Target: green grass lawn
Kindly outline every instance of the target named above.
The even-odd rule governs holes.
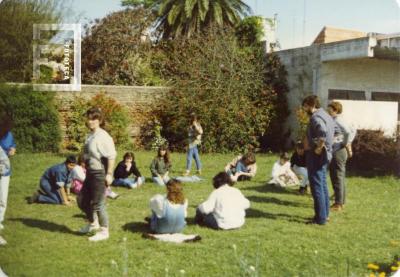
[[[265,183],[276,157],[268,155],[257,155],[258,173],[253,181],[236,184],[251,202],[251,207],[247,212],[246,223],[240,230],[228,231],[216,231],[193,225],[195,207],[205,199],[212,190],[211,179],[234,155],[202,155],[204,182],[184,185],[184,192],[189,200],[188,225],[183,232],[200,234],[203,240],[197,243],[173,244],[143,239],[140,235],[147,229],[143,218],[149,215],[149,198],[157,193],[164,193],[165,189],[154,185],[148,181],[145,186],[135,190],[121,188],[113,189],[121,195],[118,200],[108,200],[107,207],[110,219],[110,240],[96,243],[89,242],[86,236],[77,235],[76,231],[85,223],[82,214],[76,206],[70,207],[55,205],[27,204],[25,198],[37,189],[40,176],[47,167],[64,160],[61,156],[46,154],[19,154],[12,159],[13,173],[10,185],[9,201],[4,230],[1,234],[9,243],[0,248],[0,266],[10,276],[248,276],[364,276],[368,275],[367,262],[389,264],[400,249],[399,215],[400,207],[399,180],[392,177],[368,178],[348,177],[348,201],[344,211],[331,214],[329,223],[325,226],[306,226],[305,221],[313,215],[312,200],[310,196],[300,196],[295,189],[280,190],[269,187]],[[148,167],[154,154],[147,152],[138,152],[135,157],[140,170],[147,178],[150,174]],[[184,172],[185,154],[173,154],[173,177]]]

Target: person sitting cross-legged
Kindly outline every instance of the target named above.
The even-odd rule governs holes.
[[[152,197],[150,201],[150,206],[152,213],[150,220],[150,226],[151,232],[158,234],[167,234],[180,233],[186,225],[185,219],[187,215],[188,200],[184,196],[181,182],[174,179],[172,179],[167,182],[166,187],[167,191],[167,195],[162,195],[158,194]]]
[[[244,225],[245,221],[245,210],[250,207],[250,203],[248,199],[243,196],[239,189],[232,187],[234,183],[226,172],[219,172],[213,179],[214,190],[210,195],[207,200],[198,206],[196,210],[195,222],[200,225],[204,225],[213,229],[221,229],[225,230],[230,229],[237,229]]]
[[[114,171],[114,177],[113,186],[122,186],[130,188],[136,188],[140,186],[144,183],[145,179],[141,174],[136,165],[134,155],[131,151],[124,154],[123,160],[118,164]],[[134,178],[130,178],[130,175],[134,175]]]

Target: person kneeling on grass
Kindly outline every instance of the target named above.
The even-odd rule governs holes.
[[[66,161],[64,163],[52,166],[45,171],[40,180],[40,188],[38,192],[35,192],[29,201],[29,203],[33,203],[58,204],[70,205],[70,202],[67,196],[65,189],[65,185],[68,184],[70,171],[75,167],[77,161],[75,156],[72,155],[67,157]]]
[[[273,166],[271,175],[272,179],[267,183],[270,184],[274,184],[282,187],[286,187],[299,185],[299,180],[295,173],[291,170],[291,166],[289,160],[289,155],[286,151],[280,155],[280,156],[279,160],[275,162]]]
[[[297,175],[300,182],[300,186],[299,193],[304,195],[307,191],[307,187],[309,183],[307,170],[306,165],[306,160],[304,147],[303,143],[300,141],[298,142],[297,142],[295,147],[295,151],[292,155],[290,161],[290,165],[293,172]]]
[[[225,166],[225,170],[234,182],[238,181],[242,181],[251,180],[251,178],[255,176],[257,171],[256,159],[254,153],[250,152],[247,153],[243,155],[238,156]]]
[[[165,196],[158,194],[152,197],[150,201],[150,206],[152,213],[150,221],[150,226],[151,232],[158,234],[167,234],[180,233],[186,225],[185,219],[187,215],[188,200],[184,198],[181,182],[172,178],[166,185],[167,195]]]
[[[245,210],[249,208],[250,204],[249,200],[245,198],[239,189],[233,187],[233,182],[230,176],[225,172],[219,172],[213,179],[214,190],[210,195],[207,200],[198,206],[196,210],[195,222],[200,225],[203,225],[215,229],[225,229],[223,230],[240,228],[245,222]]]
[[[122,186],[130,188],[136,188],[140,186],[144,183],[145,179],[137,168],[134,158],[134,154],[131,152],[127,152],[124,156],[122,161],[118,164],[114,171],[114,177],[113,186]],[[136,178],[128,178],[132,173]]]

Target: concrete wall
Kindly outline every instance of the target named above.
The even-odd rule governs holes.
[[[308,47],[286,50],[277,52],[286,68],[288,72],[288,82],[290,91],[288,97],[289,106],[291,113],[286,124],[291,131],[291,139],[295,139],[297,134],[298,126],[295,110],[300,107],[302,99],[306,96],[312,94],[317,94],[321,99],[324,106],[328,104],[328,93],[329,89],[359,90],[366,92],[367,101],[371,99],[371,92],[387,92],[400,93],[400,62],[397,60],[388,60],[372,58],[350,59],[346,59],[334,61],[321,62],[321,52],[323,45],[312,45]]]
[[[130,114],[132,123],[129,129],[130,134],[134,139],[139,136],[141,127],[147,123],[149,113],[161,96],[167,93],[168,89],[164,87],[148,87],[126,86],[112,86],[90,85],[81,85],[81,92],[73,92],[69,91],[63,92],[56,92],[56,98],[59,104],[59,111],[61,115],[61,121],[62,129],[65,130],[65,119],[69,111],[72,102],[75,96],[83,97],[89,99],[97,94],[101,92],[113,98],[118,102],[127,107]]]
[[[325,104],[327,102],[329,89],[341,89],[365,91],[367,100],[371,100],[371,92],[387,92],[400,93],[400,63],[397,61],[373,59],[359,59],[355,60],[348,60],[328,62],[322,64],[321,76],[319,76],[320,82],[318,88],[319,94]]]

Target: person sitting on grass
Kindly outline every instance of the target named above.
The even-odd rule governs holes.
[[[76,157],[72,155],[67,157],[66,162],[59,164],[55,165],[47,169],[42,176],[40,180],[40,189],[36,192],[33,195],[29,200],[29,203],[59,204],[70,205],[70,202],[68,198],[66,193],[65,186],[69,180],[69,175],[71,171],[75,166],[77,162]]]
[[[213,179],[213,183],[214,189],[206,201],[199,205],[196,210],[195,223],[214,229],[221,229],[226,230],[239,228],[245,224],[245,210],[249,208],[250,204],[249,200],[245,198],[239,189],[232,187],[234,183],[229,175],[225,172],[219,172]]]
[[[159,147],[157,155],[153,160],[150,166],[153,182],[158,185],[163,186],[170,180],[169,173],[171,166],[170,154],[168,149],[166,146],[163,146]]]
[[[140,186],[144,183],[145,179],[141,174],[136,165],[135,160],[134,154],[132,152],[128,152],[124,154],[123,161],[119,162],[117,166],[114,171],[114,177],[113,186],[122,186],[127,187],[132,189]],[[135,177],[133,178],[128,178],[132,173]]]
[[[307,187],[309,183],[305,157],[305,152],[303,143],[300,141],[298,142],[297,142],[295,147],[295,151],[292,155],[290,161],[291,168],[293,172],[297,175],[300,181],[300,186],[299,193],[304,195],[307,191]]]
[[[167,234],[180,233],[186,225],[185,219],[187,215],[187,211],[188,203],[184,196],[181,182],[174,179],[172,179],[167,182],[166,187],[167,191],[167,195],[162,195],[158,194],[152,197],[150,201],[150,208],[152,212],[150,220],[150,226],[151,232],[158,234]]]
[[[273,166],[271,175],[272,179],[267,183],[277,185],[282,187],[286,187],[299,185],[299,180],[296,175],[291,169],[291,166],[289,160],[289,155],[286,151],[280,155],[280,156],[279,160],[275,162]]]
[[[240,155],[235,158],[229,163],[225,166],[225,170],[234,182],[239,181],[244,181],[249,180],[256,175],[257,169],[256,159],[254,154],[253,152],[249,152],[243,155]]]

